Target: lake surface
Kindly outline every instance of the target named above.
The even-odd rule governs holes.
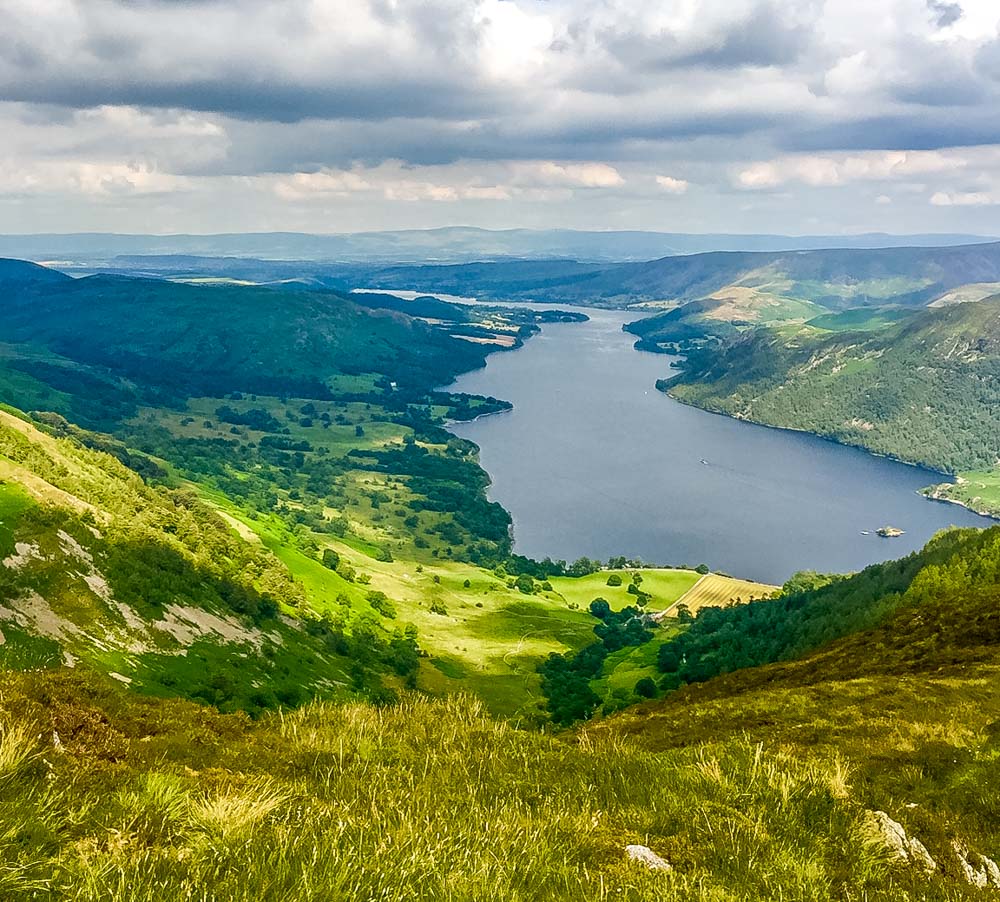
[[[682,405],[654,389],[655,380],[671,374],[669,356],[633,350],[634,337],[620,331],[622,324],[637,318],[635,313],[587,309],[591,322],[547,325],[520,350],[492,355],[484,369],[463,375],[449,388],[510,400],[514,410],[449,427],[453,433],[479,444],[482,464],[494,480],[489,495],[513,514],[516,552],[536,558],[573,559],[584,556],[605,560],[619,554],[664,564],[705,563],[738,576],[779,583],[800,568],[844,573],[884,559],[903,556],[949,525],[985,526],[994,523],[959,507],[925,499],[916,490],[942,480],[941,476],[804,434],[756,426]],[[906,530],[904,537],[883,540],[873,532],[885,524]]]

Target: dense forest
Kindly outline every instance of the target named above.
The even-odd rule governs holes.
[[[954,530],[939,534],[924,549],[898,561],[874,565],[853,576],[799,579],[789,584],[777,599],[721,608],[710,607],[700,610],[686,631],[658,648],[658,666],[663,675],[660,688],[671,690],[688,683],[699,683],[733,671],[799,658],[847,635],[862,633],[882,624],[901,609],[940,605],[952,598],[984,586],[995,586],[1000,580],[1000,526],[986,531]]]

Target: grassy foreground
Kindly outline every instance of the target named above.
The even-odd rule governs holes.
[[[409,698],[392,707],[321,702],[255,722],[177,700],[142,698],[77,673],[10,674],[0,695],[0,899],[60,899],[141,902],[145,900],[531,900],[948,900],[980,897],[961,882],[948,851],[952,836],[988,852],[996,833],[997,803],[988,783],[1000,751],[986,726],[1000,714],[991,668],[973,668],[965,675],[847,679],[813,688],[773,677],[726,693],[696,691],[562,736],[523,730],[487,715],[478,700]],[[921,837],[940,864],[932,878],[892,858],[870,837],[865,811],[884,809]],[[672,863],[670,872],[653,872],[626,860],[625,845],[643,843]]]
[[[263,900],[560,899],[742,899],[831,897],[835,887],[850,888],[852,899],[885,880],[885,858],[863,841],[859,806],[850,799],[848,767],[833,758],[804,760],[745,737],[714,747],[655,753],[606,730],[571,742],[490,719],[478,702],[410,700],[391,708],[320,703],[254,724],[239,715],[223,715],[186,703],[135,699],[63,673],[6,680],[0,699],[0,855],[0,897],[5,899],[150,900],[175,899]],[[655,873],[626,861],[624,846],[647,843],[676,864],[670,873]]]

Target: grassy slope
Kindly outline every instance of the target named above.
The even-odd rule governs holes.
[[[994,856],[1000,840],[1000,812],[991,780],[1000,759],[997,651],[1000,632],[992,586],[963,584],[871,631],[846,638],[808,659],[729,675],[560,736],[514,730],[466,701],[409,700],[397,708],[319,705],[252,723],[179,702],[137,699],[116,688],[63,672],[13,676],[0,689],[0,846],[7,862],[0,889],[13,900],[59,892],[83,900],[149,900],[188,895],[234,899],[512,899],[751,900],[776,899],[959,900],[985,897],[964,883],[951,842]],[[939,866],[932,876],[892,859],[864,827],[867,810],[884,810],[924,843]],[[625,862],[624,845],[643,842],[672,863],[673,871],[662,875]]]
[[[181,481],[226,515],[240,541],[272,554],[286,569],[310,611],[349,624],[357,619],[375,616],[367,597],[371,591],[385,592],[396,610],[395,619],[380,619],[386,631],[413,624],[427,657],[422,660],[417,685],[435,693],[464,689],[476,692],[496,714],[540,717],[536,665],[551,653],[575,650],[592,641],[595,621],[586,611],[592,598],[604,596],[618,609],[634,599],[625,590],[632,572],[619,571],[623,586],[607,587],[607,572],[580,578],[554,578],[552,591],[525,595],[489,570],[436,556],[440,543],[415,547],[412,532],[403,524],[405,485],[383,476],[360,471],[346,473],[351,494],[340,511],[350,519],[351,531],[342,540],[324,533],[292,532],[286,519],[274,513],[252,509],[204,481]],[[317,407],[345,412],[353,425],[303,426],[286,418],[285,411],[297,409],[300,402],[258,396],[241,400],[193,398],[184,412],[145,407],[136,415],[135,427],[165,429],[179,438],[211,441],[229,437],[229,426],[214,419],[214,411],[222,402],[237,410],[262,409],[289,425],[291,440],[307,440],[333,454],[359,447],[380,447],[399,440],[411,431],[387,420],[376,405],[316,402]],[[183,661],[157,657],[148,665],[131,655],[96,656],[82,639],[71,652],[99,670],[117,672],[137,681],[136,686],[160,692],[164,665],[177,672]],[[668,608],[698,581],[700,575],[684,570],[643,570],[643,590],[651,594],[651,610]],[[309,543],[336,550],[366,581],[348,580],[320,564]],[[216,665],[210,644],[201,653],[208,656],[200,665],[192,663],[191,678],[200,683],[211,678],[208,669]],[[337,683],[347,686],[349,663],[342,661],[329,673]],[[396,498],[373,509],[367,498],[377,489]],[[80,594],[87,595],[86,588],[70,588],[66,603],[71,608]],[[241,440],[262,438],[263,433],[241,427]],[[379,551],[391,546],[395,561],[379,561]],[[436,514],[422,513],[423,528],[434,525]],[[54,446],[56,441],[32,429],[37,440]],[[365,436],[355,436],[354,422],[364,422]],[[19,643],[9,642],[6,654],[13,656]]]
[[[615,611],[635,603],[635,597],[627,592],[634,570],[617,570],[613,571],[602,571],[583,577],[572,578],[568,577],[553,578],[551,582],[555,591],[567,602],[585,609],[595,597],[604,597]],[[698,581],[700,575],[690,570],[674,569],[638,570],[642,577],[641,590],[651,596],[648,606],[649,611],[663,610],[675,602]],[[622,578],[622,584],[617,587],[609,586],[606,581],[613,574]]]
[[[928,488],[924,491],[930,497],[940,500],[958,503],[982,514],[1000,518],[1000,467],[991,470],[962,472],[954,483],[947,483]]]
[[[540,715],[536,666],[551,653],[576,650],[593,641],[596,620],[586,612],[592,599],[604,596],[616,610],[635,601],[625,590],[633,572],[641,574],[643,590],[651,594],[650,611],[669,608],[703,577],[686,570],[603,571],[583,577],[552,577],[552,589],[527,596],[490,571],[461,562],[436,560],[425,554],[423,563],[408,559],[384,563],[343,542],[327,539],[323,543],[350,559],[370,580],[370,586],[346,582],[289,543],[279,523],[245,516],[238,508],[215,497],[216,501],[262,538],[265,545],[283,561],[321,611],[338,612],[346,595],[355,614],[371,609],[365,598],[370,589],[382,590],[394,602],[400,622],[417,625],[421,647],[430,655],[420,670],[419,686],[436,694],[447,691],[471,691],[481,697],[494,714],[536,717]],[[623,586],[612,588],[605,583],[612,572],[623,576]],[[718,577],[733,586],[733,598],[742,590],[743,582]],[[444,606],[445,614],[432,612],[433,604]],[[751,584],[759,590],[774,588]]]
[[[693,357],[690,368],[667,386],[671,393],[682,400],[725,413],[773,425],[804,429],[884,454],[951,472],[993,466],[1000,451],[995,438],[1000,434],[1000,397],[997,392],[1000,363],[1000,299],[922,312],[898,325],[872,333],[828,333],[816,330],[762,330],[721,350]]]
[[[64,664],[113,673],[147,692],[194,695],[218,704],[258,709],[277,693],[296,698],[304,690],[324,694],[347,683],[349,662],[324,650],[276,612],[296,612],[304,602],[300,589],[276,560],[264,550],[232,535],[226,525],[185,495],[150,488],[111,457],[46,434],[13,415],[0,410],[0,585],[2,589],[0,663],[7,667],[26,668]],[[227,698],[215,691],[230,688]]]

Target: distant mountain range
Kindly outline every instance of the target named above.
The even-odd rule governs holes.
[[[322,235],[289,232],[201,235],[136,235],[95,233],[14,235],[0,236],[0,256],[43,261],[102,264],[122,255],[190,255],[212,257],[247,257],[318,262],[465,262],[477,260],[565,258],[591,262],[642,261],[660,257],[722,251],[782,251],[802,249],[946,246],[991,241],[989,237],[958,234],[793,236],[762,234],[698,234],[645,231],[580,231],[565,229],[537,230],[526,229],[490,230],[467,227],[452,227],[436,229],[391,231]]]

